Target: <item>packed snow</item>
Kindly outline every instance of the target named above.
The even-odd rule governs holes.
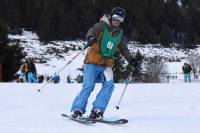
[[[63,83],[57,84],[49,83],[39,92],[36,90],[44,84],[14,83],[0,83],[0,96],[1,98],[0,103],[1,107],[0,112],[0,129],[2,133],[103,133],[101,132],[110,133],[199,133],[200,127],[199,128],[200,118],[200,85],[199,83],[151,84],[128,84],[126,91],[118,110],[115,109],[124,88],[126,84],[117,84],[107,109],[104,115],[105,119],[111,120],[120,118],[124,118],[129,120],[128,124],[122,125],[111,125],[100,123],[96,123],[90,126],[75,122],[62,117],[60,114],[65,113],[70,114],[70,108],[73,100],[81,88],[82,84],[71,84]],[[89,115],[92,106],[92,102],[102,85],[98,84],[97,83],[96,88],[89,99],[86,116]]]
[[[192,83],[183,83],[183,77],[181,68],[187,57],[193,54],[199,55],[200,48],[184,51],[171,48],[162,48],[149,45],[144,46],[130,41],[129,49],[133,52],[139,51],[145,56],[154,56],[159,55],[166,59],[179,60],[181,62],[167,62],[167,72],[178,77],[174,79],[172,78],[169,83],[155,84],[154,83],[148,84],[141,83],[137,84],[130,83],[127,87],[126,91],[118,110],[115,108],[126,84],[115,84],[115,89],[107,109],[104,115],[104,119],[113,120],[120,118],[124,118],[130,121],[124,125],[111,125],[100,123],[96,123],[92,125],[85,125],[66,119],[59,114],[65,113],[70,114],[70,110],[73,100],[80,90],[81,90],[82,84],[74,83],[72,84],[66,83],[66,78],[69,74],[73,80],[74,79],[83,73],[77,69],[82,68],[84,57],[87,51],[84,51],[74,60],[59,73],[61,80],[60,84],[47,83],[40,84],[36,83],[32,84],[28,83],[0,83],[0,131],[3,133],[103,133],[101,132],[110,133],[198,133],[200,129],[199,125],[200,121],[200,84],[192,80]],[[9,39],[19,39],[20,43],[27,55],[26,58],[35,58],[40,60],[36,62],[36,67],[38,74],[52,75],[60,70],[75,56],[80,52],[80,48],[86,43],[82,41],[75,41],[51,42],[47,45],[45,45],[39,41],[37,34],[27,31],[23,31],[22,35],[9,35]],[[85,116],[88,116],[92,107],[92,102],[101,87],[101,84],[97,84],[95,89],[89,99],[87,109]],[[76,50],[71,49],[67,52],[65,48],[73,48]],[[41,92],[36,91],[41,88]],[[42,63],[39,61],[45,61]],[[46,84],[44,88],[42,87]]]

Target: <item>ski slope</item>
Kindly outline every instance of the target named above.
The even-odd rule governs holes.
[[[116,87],[104,116],[107,119],[125,118],[129,120],[129,123],[125,125],[108,125],[100,123],[97,123],[91,126],[84,125],[73,121],[68,120],[60,116],[61,113],[70,113],[71,104],[74,98],[81,88],[81,84],[68,84],[64,83],[56,84],[49,84],[39,92],[36,90],[42,86],[41,84],[17,83],[0,83],[0,132],[3,133],[103,133],[177,133],[199,133],[200,129],[199,125],[200,123],[200,84],[198,83],[150,84],[129,84],[121,103],[119,111],[115,109],[125,84],[116,84]],[[89,111],[90,111],[92,102],[95,98],[96,93],[100,90],[101,85],[97,84],[95,90],[89,99],[87,110],[88,112],[84,115],[89,115]]]

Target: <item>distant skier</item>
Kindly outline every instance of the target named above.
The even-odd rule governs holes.
[[[112,94],[114,87],[113,73],[112,69],[114,62],[114,53],[118,54],[121,53],[127,60],[131,64],[135,62],[128,50],[127,46],[124,41],[123,34],[123,30],[121,29],[121,25],[124,21],[125,15],[125,10],[119,7],[112,8],[110,15],[106,14],[99,20],[101,21],[97,23],[92,27],[90,28],[86,35],[86,38],[88,42],[86,46],[90,46],[84,61],[84,65],[83,86],[81,92],[77,95],[73,102],[71,110],[73,112],[72,115],[73,118],[81,118],[83,113],[85,113],[89,95],[94,89],[96,81],[102,83],[102,87],[100,91],[97,95],[95,100],[93,103],[93,107],[91,111],[90,118],[97,119],[102,119],[107,106]]]
[[[43,83],[44,77],[44,75],[39,75],[38,78],[38,83]]]
[[[29,61],[27,59],[26,61],[22,68],[22,74],[23,74],[25,78],[24,82],[28,82],[28,66],[29,62],[28,64]]]
[[[55,73],[52,79],[53,82],[55,83],[59,83],[60,81],[60,76],[56,74]]]
[[[28,82],[31,83],[36,83],[37,81],[37,73],[35,65],[33,59],[31,59],[28,64]]]
[[[185,62],[182,68],[184,75],[184,82],[191,82],[191,78],[190,73],[192,69],[190,65],[186,63]]]

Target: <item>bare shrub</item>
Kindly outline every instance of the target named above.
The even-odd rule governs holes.
[[[160,57],[156,56],[155,57],[149,58],[145,61],[144,62],[144,67],[146,75],[145,78],[146,76],[146,82],[152,82],[157,83],[162,81],[162,78],[166,77],[166,68],[165,63]]]

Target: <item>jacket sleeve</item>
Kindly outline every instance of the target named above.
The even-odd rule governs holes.
[[[33,68],[33,72],[37,74],[37,72],[35,64],[32,64]]]
[[[182,66],[182,71],[185,72],[184,66],[183,68]]]
[[[124,39],[124,37],[122,37],[122,40],[119,46],[120,53],[124,56],[126,60],[130,63],[130,62],[132,59],[133,58],[129,50],[128,49],[127,44]]]
[[[190,65],[188,69],[189,69],[189,73],[192,69]]]
[[[86,40],[88,41],[90,37],[95,37],[95,39],[97,39],[100,32],[101,32],[103,28],[103,24],[104,23],[101,22],[97,23],[91,27],[88,31],[86,35]]]

